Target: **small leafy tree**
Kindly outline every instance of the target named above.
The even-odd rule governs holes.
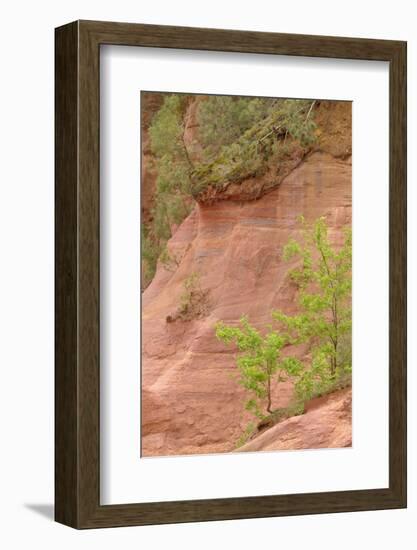
[[[247,317],[243,316],[240,320],[240,326],[228,326],[222,322],[217,323],[215,329],[217,338],[227,344],[236,343],[239,353],[236,362],[240,377],[239,382],[252,396],[246,403],[245,408],[260,418],[264,417],[266,413],[272,413],[272,383],[276,381],[280,382],[284,381],[289,377],[297,376],[303,368],[301,362],[294,358],[288,357],[282,357],[282,350],[288,342],[286,337],[268,327],[268,331],[264,336],[250,324]]]
[[[351,291],[352,247],[350,228],[345,230],[344,242],[339,250],[330,244],[328,233],[328,228],[324,217],[319,218],[313,225],[308,225],[302,216],[300,219],[303,229],[301,241],[290,240],[284,249],[284,259],[300,258],[301,264],[290,272],[290,276],[299,288],[299,303],[301,310],[300,315],[290,316],[276,311],[271,315],[287,330],[287,336],[293,343],[309,341],[312,343],[312,362],[311,369],[305,371],[297,384],[297,390],[306,397],[313,395],[319,386],[322,392],[328,387],[343,373],[349,372],[351,368],[350,344],[351,338]]]

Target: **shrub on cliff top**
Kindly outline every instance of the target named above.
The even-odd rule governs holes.
[[[231,96],[210,96],[200,103],[198,109],[199,138],[204,149],[206,159],[217,155],[222,147],[229,145],[239,139],[244,132],[264,118],[270,113],[275,103],[280,100],[267,98],[235,97]]]
[[[315,140],[315,132],[316,126],[313,119],[312,110],[315,102],[300,100],[276,100],[268,105],[268,109],[259,111],[265,115],[242,133],[233,143],[225,144],[217,150],[217,154],[213,160],[196,165],[191,173],[191,190],[194,197],[198,198],[199,194],[210,186],[221,188],[231,182],[237,182],[247,178],[262,175],[267,168],[267,161],[275,154],[278,162],[281,155],[286,156],[291,149],[290,142],[293,148],[297,143],[299,147],[308,148]],[[214,129],[210,134],[217,135]]]

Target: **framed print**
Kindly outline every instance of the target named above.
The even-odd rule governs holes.
[[[56,28],[56,520],[76,529],[399,508],[406,507],[406,46],[405,42],[83,21]]]

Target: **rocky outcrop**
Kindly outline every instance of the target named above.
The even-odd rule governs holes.
[[[297,235],[297,217],[302,214],[309,222],[326,215],[332,241],[341,244],[343,227],[351,223],[351,161],[343,144],[337,156],[319,150],[309,154],[281,183],[256,201],[224,200],[209,204],[199,204],[177,230],[169,242],[168,249],[178,265],[173,271],[160,264],[155,277],[142,296],[142,455],[210,453],[233,450],[249,419],[243,405],[246,394],[236,382],[235,353],[214,338],[214,325],[219,320],[234,324],[245,313],[252,323],[262,329],[270,320],[270,310],[280,309],[290,313],[296,311],[296,291],[287,274],[291,264],[283,263],[281,250],[290,237]],[[167,318],[177,312],[185,280],[192,273],[199,273],[201,287],[207,294],[208,305],[203,316],[185,321],[167,322]],[[290,383],[280,383],[273,390],[273,408],[288,406],[294,390]],[[312,447],[320,446],[320,440],[309,439]],[[306,350],[300,349],[297,354],[302,357]]]
[[[265,134],[265,120],[258,122],[256,133],[251,139],[257,144],[259,154],[265,146],[262,140],[274,133],[275,144],[280,143],[269,162],[257,168],[254,173],[245,175],[249,169],[239,156],[229,160],[232,166],[225,170],[224,159],[222,155],[210,163],[197,166],[191,177],[193,181],[193,195],[199,204],[211,204],[220,200],[256,200],[280,185],[285,178],[311,153],[316,152],[330,153],[334,158],[346,159],[351,156],[352,147],[351,124],[351,102],[318,101],[313,103],[315,123],[315,142],[303,145],[284,131],[277,134],[276,129]],[[185,143],[190,151],[197,151],[194,160],[201,160],[201,152],[198,148],[198,123],[194,123],[199,102],[205,99],[203,95],[191,102],[186,114],[184,135],[194,136]],[[186,130],[189,124],[190,131]],[[250,131],[255,132],[253,127]]]
[[[348,388],[311,401],[307,407],[306,412],[302,415],[289,418],[268,429],[255,438],[236,450],[244,452],[286,450],[351,447],[352,443],[352,390]]]
[[[219,201],[249,201],[256,200],[280,185],[285,178],[300,164],[306,155],[310,152],[310,148],[301,146],[293,140],[289,140],[288,150],[274,162],[269,162],[269,168],[263,173],[256,176],[244,178],[243,180],[231,181],[227,180],[214,184],[205,186],[196,193],[195,197],[199,204],[212,204]]]

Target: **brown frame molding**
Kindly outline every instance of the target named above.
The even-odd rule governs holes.
[[[55,521],[77,528],[91,528],[264,517],[397,508],[406,508],[406,42],[393,41],[148,25],[85,21],[77,21],[56,29],[55,93],[56,127],[55,145],[56,235],[55,424]],[[390,65],[390,161],[389,344],[389,488],[352,491],[118,505],[100,505],[99,488],[99,225],[99,50],[105,44],[317,57],[388,61]]]

